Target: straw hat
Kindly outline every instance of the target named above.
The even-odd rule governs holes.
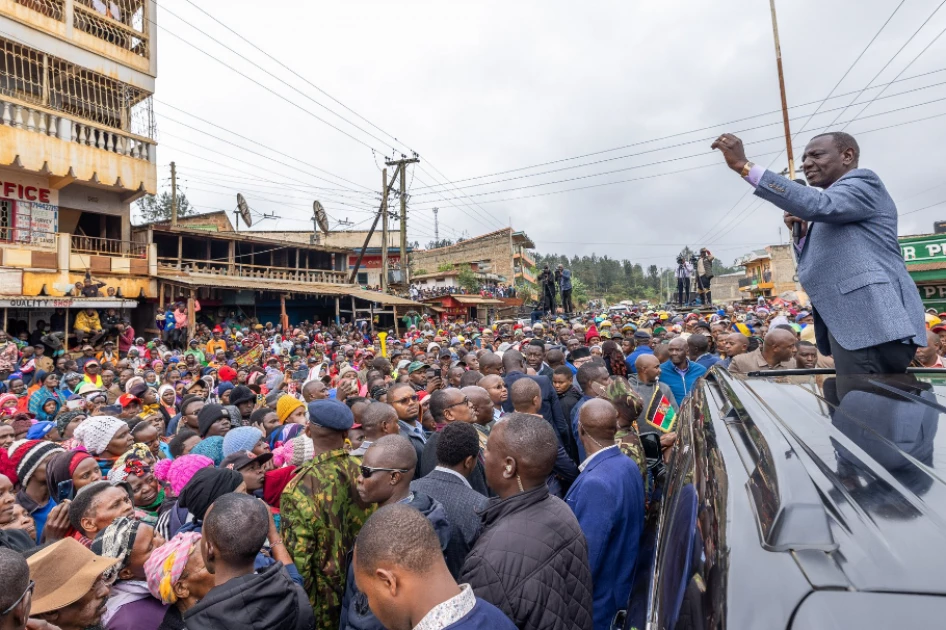
[[[78,601],[91,590],[95,582],[104,572],[117,564],[118,559],[101,557],[95,554],[73,538],[65,538],[32,555],[27,561],[29,566],[31,578],[36,584],[32,599],[31,616],[64,608]]]

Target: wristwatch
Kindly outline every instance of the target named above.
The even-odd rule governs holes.
[[[747,161],[743,167],[740,173],[741,177],[745,178],[749,176],[751,169],[755,166],[753,162]]]

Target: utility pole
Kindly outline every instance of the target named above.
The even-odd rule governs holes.
[[[381,288],[383,293],[387,293],[388,289],[388,222],[389,222],[387,201],[388,195],[387,168],[382,170],[382,196],[381,200],[382,232]]]
[[[354,283],[362,260],[368,246],[371,238],[383,213],[386,208],[386,195],[384,195],[382,201],[382,205],[380,206],[363,244],[348,280],[349,285]],[[393,185],[394,181],[398,176],[398,170],[396,170],[391,180],[387,185],[387,190]]]
[[[386,166],[398,166],[400,174],[400,263],[404,284],[410,284],[409,271],[409,267],[407,255],[407,211],[406,170],[407,164],[419,163],[419,158],[415,158],[407,159],[402,157],[400,160],[386,162]]]
[[[171,171],[172,193],[171,216],[171,226],[176,228],[178,221],[178,206],[177,189],[176,166],[175,162],[171,161],[170,166]]]
[[[435,241],[435,247],[439,247],[439,229],[438,216],[439,208],[435,207],[433,209],[434,219]]]
[[[776,12],[775,0],[770,0],[770,5],[773,29],[777,67],[779,81],[784,128],[788,161],[789,179],[795,180],[795,169],[789,118],[785,85]]]

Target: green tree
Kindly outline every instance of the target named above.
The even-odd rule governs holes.
[[[473,271],[469,266],[464,266],[460,268],[457,280],[461,287],[472,293],[478,292],[480,289],[480,284]]]
[[[165,191],[157,195],[147,195],[138,201],[138,208],[140,212],[144,223],[150,223],[171,220],[172,198],[170,193]],[[196,209],[192,205],[183,193],[178,195],[178,218],[192,215],[196,213]]]

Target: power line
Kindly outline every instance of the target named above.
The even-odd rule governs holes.
[[[867,88],[880,76],[918,34],[943,6],[946,2],[946,0],[943,0],[936,8],[887,62],[874,76],[867,84]],[[826,130],[837,123],[838,119],[843,115],[847,108],[845,108],[835,117],[836,118],[823,129]],[[852,103],[858,99],[863,92],[863,88],[852,101]]]

